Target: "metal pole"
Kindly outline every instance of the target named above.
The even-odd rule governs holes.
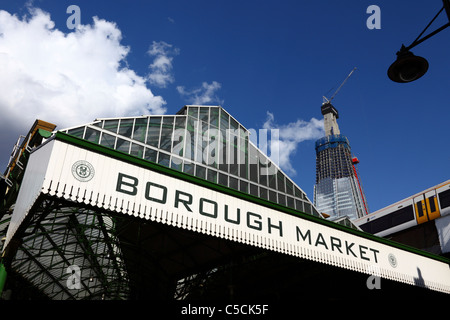
[[[443,0],[443,4],[447,15],[449,22],[450,20],[450,1],[448,0]]]
[[[405,50],[409,50],[421,43],[432,36],[438,33],[444,29],[450,26],[450,0],[443,0],[443,6],[436,15],[425,28],[420,34]],[[449,21],[448,23],[444,25],[427,35],[421,39],[420,38],[423,34],[439,15],[443,10],[445,10],[447,17]]]
[[[450,22],[446,24],[432,32],[426,36],[425,35],[422,39],[414,41],[411,45],[406,48],[406,50],[409,50],[426,40],[436,34],[448,27],[450,26]]]

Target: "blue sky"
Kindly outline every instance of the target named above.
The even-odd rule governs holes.
[[[422,190],[449,179],[450,148],[448,144],[450,65],[450,27],[413,49],[413,53],[427,58],[431,67],[424,77],[413,83],[398,84],[388,80],[387,71],[402,43],[409,46],[442,6],[442,1],[328,1],[245,0],[241,1],[68,1],[62,0],[8,1],[0,0],[0,8],[24,23],[29,23],[37,7],[55,23],[47,31],[53,33],[54,39],[43,33],[16,35],[16,41],[31,43],[29,47],[17,45],[0,38],[0,63],[9,73],[0,77],[0,84],[14,84],[15,89],[30,84],[21,77],[10,80],[14,70],[19,70],[21,58],[36,69],[26,76],[45,76],[45,72],[63,73],[65,65],[75,77],[92,77],[92,82],[100,85],[103,81],[115,91],[119,75],[139,83],[130,94],[133,104],[126,100],[114,108],[124,116],[137,109],[138,97],[149,103],[153,112],[164,109],[166,114],[173,114],[183,106],[197,100],[209,105],[221,105],[247,128],[261,129],[267,121],[269,113],[273,116],[272,125],[279,128],[292,128],[293,124],[322,118],[320,111],[323,95],[330,96],[354,67],[358,68],[332,102],[341,115],[338,121],[342,133],[348,137],[353,153],[360,159],[359,170],[370,209],[374,211]],[[0,104],[0,165],[5,168],[13,145],[19,134],[25,134],[36,117],[52,122],[54,114],[45,112],[48,100],[36,84],[21,91],[33,95],[33,99],[22,105],[11,97],[11,89],[0,86]],[[295,150],[289,154],[289,175],[312,199],[315,180],[315,138],[294,142]],[[101,28],[120,33],[115,42],[103,43],[93,36],[83,42],[68,42],[68,36],[76,31],[68,28],[66,22],[70,15],[65,10],[74,3],[81,9],[81,25],[95,27],[94,16],[105,23]],[[70,101],[59,98],[57,111],[60,121],[78,120],[81,113],[109,110],[88,92],[81,98],[76,96],[76,90],[66,94]],[[366,22],[371,14],[365,13],[370,4],[380,7],[381,29],[367,29]],[[442,13],[431,27],[430,32],[448,21]],[[59,89],[62,97],[65,87],[50,77],[44,79]],[[71,56],[74,45],[84,45],[83,54]],[[101,68],[101,62],[120,61],[113,74],[109,64]],[[79,69],[87,64],[92,56],[92,75]],[[90,111],[70,102],[77,99],[89,105]],[[40,54],[45,46],[56,48],[51,55]],[[150,75],[158,71],[163,77],[152,82]],[[41,37],[67,43],[37,41]],[[15,35],[13,30],[6,30],[4,22],[2,32]],[[3,14],[3,19],[12,23],[12,17]],[[117,72],[124,67],[131,73]],[[70,77],[63,83],[72,83]]]

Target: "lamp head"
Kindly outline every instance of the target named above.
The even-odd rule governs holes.
[[[415,55],[403,46],[397,54],[397,58],[395,62],[391,64],[388,70],[388,76],[392,81],[400,83],[405,83],[413,81],[418,79],[424,75],[427,71],[429,66],[427,60],[421,57]]]

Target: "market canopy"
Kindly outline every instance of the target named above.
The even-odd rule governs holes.
[[[39,204],[44,211],[42,199],[57,200],[67,208],[76,208],[72,213],[83,215],[83,210],[113,213],[124,218],[133,218],[132,226],[117,236],[119,240],[103,246],[102,250],[116,257],[115,278],[133,278],[121,264],[125,256],[130,256],[130,252],[126,250],[126,244],[140,229],[138,221],[160,226],[160,230],[171,230],[173,243],[176,235],[188,231],[199,236],[190,243],[178,243],[178,250],[188,247],[192,249],[199,242],[227,240],[231,247],[212,245],[216,250],[198,252],[190,250],[192,261],[204,261],[207,257],[225,255],[237,248],[258,248],[363,274],[376,276],[414,286],[425,287],[438,292],[450,293],[450,271],[448,259],[402,245],[356,230],[226,187],[101,146],[57,131],[52,137],[31,153],[8,230],[4,247],[12,246],[15,238],[23,236],[23,230]],[[109,272],[102,271],[106,264],[111,266],[111,260],[105,260],[95,267],[106,279]],[[80,249],[85,251],[92,246],[92,240],[78,239],[78,243],[86,243]],[[60,206],[58,211],[61,219],[70,212]],[[65,269],[76,262],[70,261],[58,261]],[[97,232],[105,237],[109,234],[108,229],[98,228]],[[72,227],[79,230],[84,225],[72,220]],[[173,270],[179,272],[181,263],[172,263]],[[61,289],[65,286],[67,276],[59,280]],[[196,264],[191,264],[190,268],[195,270]],[[70,290],[64,289],[68,295]]]

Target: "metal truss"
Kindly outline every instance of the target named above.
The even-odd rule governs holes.
[[[15,255],[11,262],[12,269],[26,280],[33,287],[37,288],[47,297],[55,300],[78,299],[128,299],[128,278],[116,234],[115,219],[113,215],[63,201],[49,198],[41,198],[31,213],[31,218],[25,229],[21,231],[21,239]]]

